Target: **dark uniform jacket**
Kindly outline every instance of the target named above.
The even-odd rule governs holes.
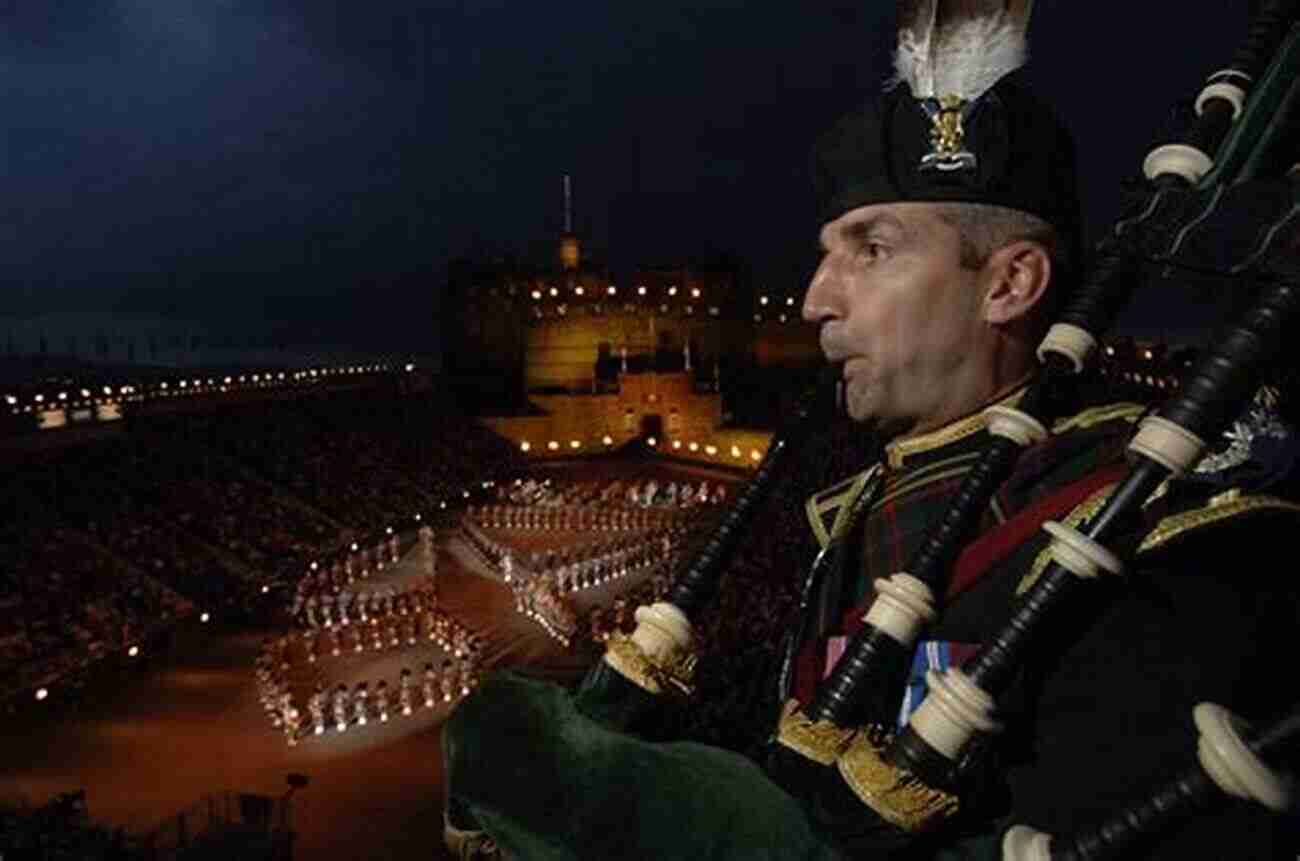
[[[1094,823],[1155,788],[1161,780],[1195,761],[1196,736],[1191,709],[1201,701],[1217,702],[1250,719],[1267,718],[1300,697],[1291,641],[1300,629],[1300,580],[1286,560],[1300,505],[1252,486],[1271,474],[1246,454],[1210,460],[1202,470],[1162,486],[1148,501],[1121,549],[1133,557],[1123,574],[1096,582],[1036,640],[1028,667],[998,706],[1003,726],[993,759],[1004,798],[989,799],[988,811],[1004,820],[1059,834]],[[1058,423],[1050,440],[1025,452],[985,513],[979,536],[965,547],[940,613],[917,647],[898,720],[902,724],[926,696],[925,672],[959,665],[995,634],[1048,561],[1042,523],[1050,518],[1076,527],[1095,511],[1125,472],[1124,448],[1145,408],[1132,403],[1098,405]],[[903,570],[988,440],[978,414],[926,435],[890,444],[882,462],[808,500],[807,513],[815,537],[824,546],[847,529],[848,504],[859,494],[874,495],[854,542],[854,568],[839,584],[835,627],[807,637],[795,663],[794,694],[804,702],[874,598],[871,581]],[[1286,834],[1287,823],[1253,804],[1226,802],[1167,839],[1144,849],[1142,857],[1197,858],[1295,858],[1297,850]]]

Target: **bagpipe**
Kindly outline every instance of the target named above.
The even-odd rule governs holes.
[[[1038,348],[1039,368],[1020,401],[987,410],[988,446],[905,569],[874,584],[877,596],[843,654],[805,708],[792,701],[785,711],[766,768],[770,777],[797,798],[833,778],[856,799],[859,832],[875,830],[882,849],[900,846],[951,821],[999,726],[995,707],[1046,628],[1096,580],[1120,574],[1132,549],[1126,542],[1145,501],[1166,481],[1189,471],[1278,369],[1300,317],[1300,148],[1300,31],[1297,0],[1262,2],[1228,68],[1210,74],[1195,100],[1195,119],[1181,140],[1153,148],[1143,163],[1144,186],[1090,256],[1063,311]],[[1008,622],[961,667],[929,675],[929,694],[903,729],[893,730],[913,650],[946,591],[954,562],[1023,451],[1050,438],[1049,428],[1078,404],[1080,382],[1107,333],[1151,264],[1232,278],[1240,310],[1185,372],[1173,396],[1141,421],[1127,449],[1128,470],[1094,514],[1076,526],[1047,521],[1049,564],[1015,606]],[[1005,834],[1003,856],[1014,860],[1112,857],[1183,819],[1220,794],[1248,798],[1276,811],[1292,804],[1285,770],[1300,748],[1300,705],[1264,727],[1252,728],[1223,708],[1206,703],[1194,711],[1200,738],[1197,763],[1094,829],[1052,836],[1016,826]],[[664,602],[636,610],[637,631],[611,642],[583,708],[630,728],[664,691],[689,691],[694,664],[691,619],[705,610],[727,558],[744,535],[799,432],[778,436],[754,480]],[[822,419],[811,397],[798,412],[803,428]],[[813,575],[834,563],[827,547],[813,564]]]

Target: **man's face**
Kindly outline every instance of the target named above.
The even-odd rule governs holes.
[[[957,230],[938,216],[938,206],[922,203],[878,204],[854,209],[823,226],[820,237],[824,255],[808,289],[803,306],[804,319],[821,324],[820,339],[823,352],[831,362],[843,361],[847,410],[852,418],[903,432],[929,429],[954,417],[953,410],[960,409],[984,335],[978,273],[960,266],[960,239]]]

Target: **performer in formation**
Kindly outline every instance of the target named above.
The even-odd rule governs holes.
[[[308,702],[308,708],[313,728],[313,735],[322,735],[325,730],[325,713],[326,707],[325,703],[326,697],[323,684],[318,682]]]
[[[341,683],[335,688],[332,707],[333,714],[337,731],[341,733],[347,730],[349,698],[346,684]]]
[[[810,528],[821,548],[790,630],[772,711],[773,741],[758,764],[722,748],[644,741],[628,730],[656,728],[658,712],[691,685],[697,583],[676,584],[667,601],[639,610],[632,638],[611,636],[606,656],[574,696],[554,686],[505,674],[491,678],[454,713],[444,730],[448,846],[460,857],[579,858],[731,859],[994,858],[1038,837],[1007,829],[1016,823],[1060,835],[1105,819],[1131,793],[1197,748],[1196,730],[1233,723],[1195,705],[1208,699],[1262,719],[1296,698],[1296,686],[1275,668],[1300,624],[1300,587],[1294,577],[1222,568],[1219,547],[1270,547],[1300,523],[1300,504],[1277,495],[1296,452],[1295,435],[1262,395],[1236,455],[1204,457],[1163,411],[1153,424],[1142,405],[1111,402],[1080,385],[1044,408],[1038,368],[1077,354],[1077,374],[1095,341],[1084,326],[1052,327],[1081,259],[1073,143],[1046,101],[1030,89],[1023,69],[1028,2],[903,2],[894,84],[823,136],[814,152],[822,258],[802,305],[830,363],[840,363],[846,411],[880,456],[807,501]],[[1297,855],[1263,807],[1238,801],[1210,811],[1125,857],[1270,859]],[[1248,62],[1210,82],[1202,115],[1247,113],[1230,104],[1264,69]],[[1142,489],[1113,536],[1129,564],[1090,536],[1115,487]],[[1249,775],[1241,794],[1277,807],[1288,802],[1247,755],[1225,771]],[[1189,407],[1234,364],[1215,355],[1171,414]],[[1290,320],[1300,281],[1292,264],[1269,312],[1260,317]],[[1152,160],[1149,175],[1165,183],[1192,160],[1186,145]],[[1269,340],[1251,329],[1227,350],[1234,361]],[[1143,474],[1142,458],[1171,463],[1158,483],[1133,484]],[[1289,31],[1296,4],[1271,3],[1274,30]],[[1033,616],[1057,594],[1070,594],[1045,629]],[[943,560],[937,582],[917,561]],[[1279,230],[1259,229],[1250,242],[1273,242]],[[1000,473],[985,452],[1012,454]],[[1296,202],[1295,184],[1281,186],[1284,208]],[[993,475],[992,496],[968,492]],[[1249,57],[1271,28],[1255,27]]]

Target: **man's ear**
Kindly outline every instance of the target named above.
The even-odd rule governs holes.
[[[985,266],[987,285],[983,311],[985,321],[994,324],[1004,324],[1027,318],[1042,299],[1051,281],[1052,265],[1046,249],[1039,243],[1027,240],[1017,240],[1002,246],[991,255]]]

